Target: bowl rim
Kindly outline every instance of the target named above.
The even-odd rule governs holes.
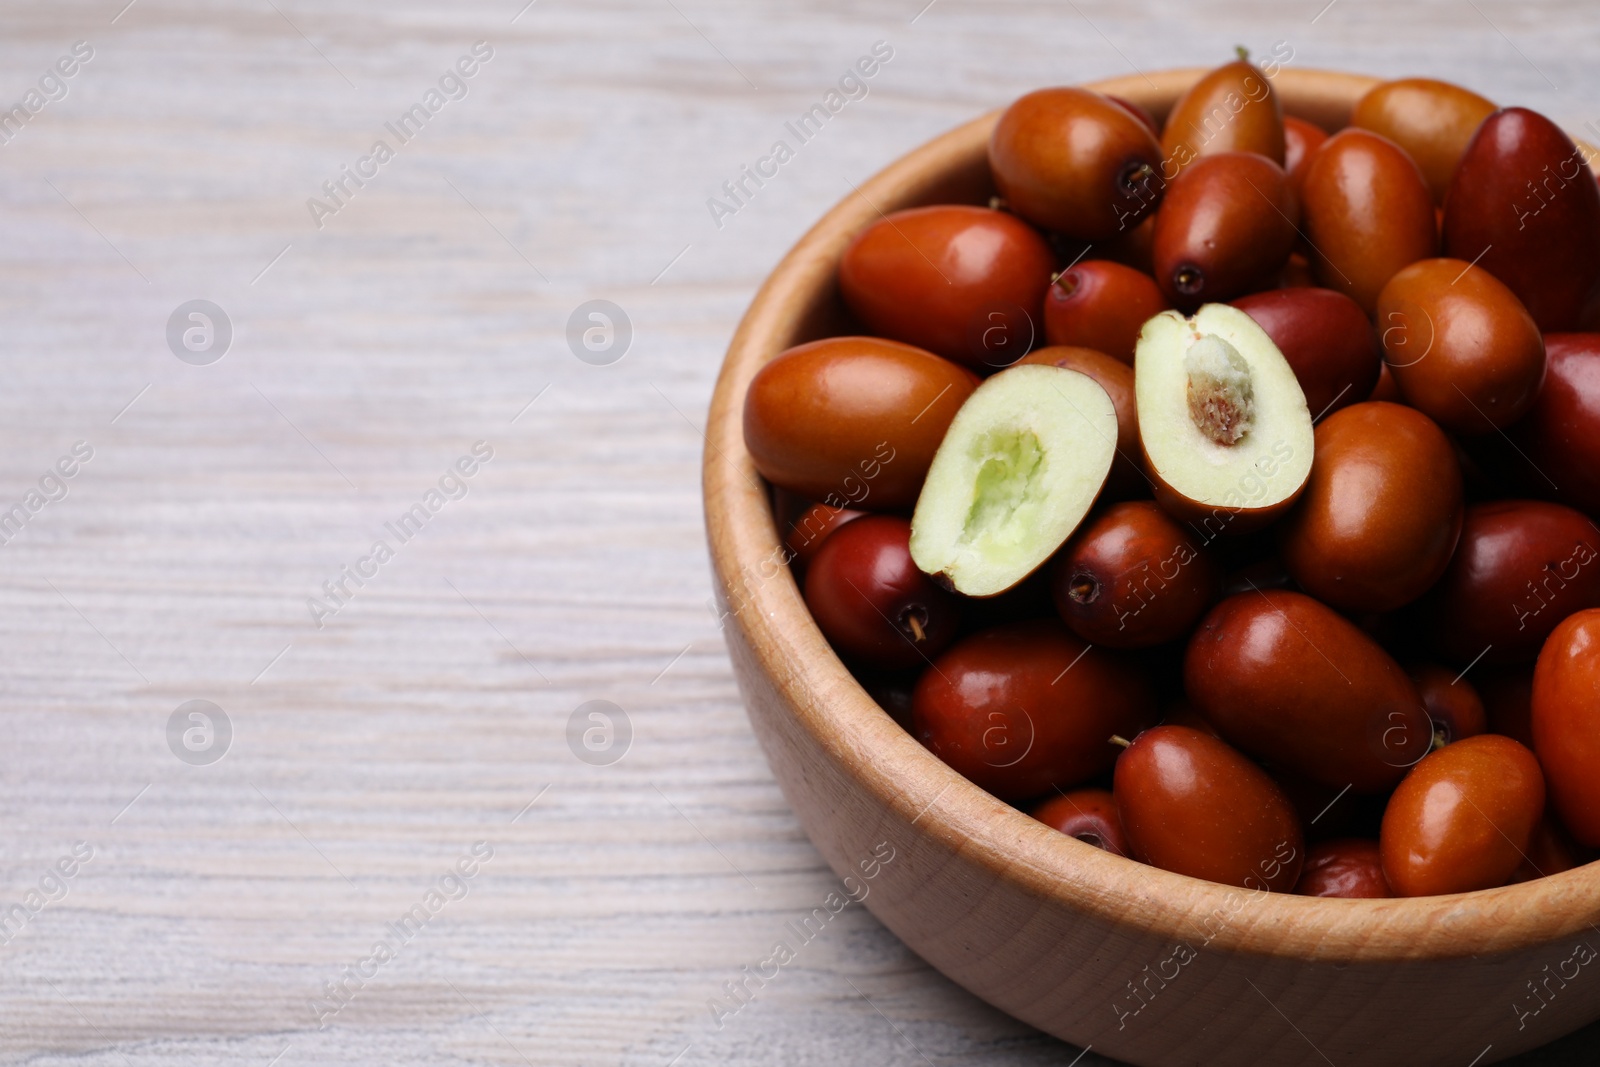
[[[714,390],[704,436],[703,481],[707,534],[725,626],[735,626],[798,725],[880,804],[1028,893],[1113,925],[1193,940],[1201,917],[1221,913],[1230,919],[1204,939],[1207,946],[1243,954],[1340,962],[1435,960],[1507,952],[1567,938],[1600,922],[1600,863],[1510,886],[1444,896],[1353,900],[1252,892],[1163,870],[1116,856],[1068,837],[995,798],[948,767],[887,715],[857,682],[817,630],[788,567],[765,486],[743,444],[742,419],[744,395],[754,372],[801,336],[833,292],[835,265],[849,237],[884,211],[916,203],[984,144],[1000,112],[996,110],[958,126],[900,157],[841,199],[789,250],[761,285],[731,340]],[[1358,97],[1382,79],[1335,71],[1284,67],[1272,79],[1286,111],[1337,129]],[[1083,87],[1129,99],[1163,116],[1173,99],[1206,71],[1187,67],[1100,80]]]

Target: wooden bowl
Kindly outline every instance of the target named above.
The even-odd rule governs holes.
[[[972,785],[937,759],[879,708],[836,657],[814,624],[787,566],[767,492],[743,445],[741,423],[745,392],[755,371],[783,349],[846,329],[834,273],[849,239],[883,212],[939,202],[983,203],[992,191],[985,149],[997,112],[963,125],[902,158],[834,207],[782,260],[757,295],[732,341],[711,405],[703,470],[708,534],[730,652],[752,723],[778,781],[818,850],[871,912],[936,969],[998,1008],[1063,1040],[1139,1065],[1487,1064],[1554,1040],[1600,1016],[1600,863],[1517,886],[1453,896],[1373,901],[1254,894],[1120,859],[1048,828]],[[1346,124],[1353,104],[1377,79],[1333,72],[1283,70],[1274,81],[1286,111],[1334,130]],[[1143,104],[1160,119],[1203,71],[1184,70],[1110,80],[1089,86]]]

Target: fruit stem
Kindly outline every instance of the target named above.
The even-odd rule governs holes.
[[[1248,62],[1249,60],[1249,53],[1247,48],[1242,45],[1236,45],[1235,50],[1238,57],[1241,61]]]
[[[1131,742],[1119,735],[1114,734],[1109,737],[1109,742],[1125,749],[1131,746]]]
[[[907,622],[913,633],[916,642],[920,643],[925,640],[926,635],[924,630],[916,615],[912,614],[907,617]]]

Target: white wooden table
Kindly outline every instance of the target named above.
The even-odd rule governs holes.
[[[475,0],[465,3],[275,0],[7,0],[0,13],[0,102],[50,94],[0,149],[0,589],[0,715],[0,1059],[33,1064],[1067,1064],[1077,1053],[992,1011],[928,969],[858,907],[847,910],[750,1004],[716,1026],[707,1004],[835,885],[788,811],[748,730],[711,611],[698,496],[699,426],[724,342],[766,268],[852,182],[947,127],[1042,84],[1215,60],[1289,41],[1296,64],[1447,76],[1579,126],[1600,116],[1600,10],[1588,1],[1447,0],[1401,5],[1361,0],[1097,5],[924,0],[759,5],[717,0]],[[856,99],[719,226],[706,205],[879,40],[894,54]],[[568,349],[567,317],[591,298],[625,308],[634,338],[620,362],[591,366]],[[633,730],[627,757],[606,767],[578,760],[566,737],[574,708],[596,698],[622,707]],[[175,308],[199,298],[220,306],[234,332],[228,352],[175,357],[165,334]],[[479,40],[492,48],[406,142],[388,130]],[[233,735],[220,762],[221,732],[169,746],[169,718],[191,699],[220,706]],[[494,456],[435,502],[425,495],[480,440]],[[1593,1063],[1595,1030],[1544,1062]],[[94,454],[61,481],[46,475],[81,440]],[[369,176],[332,201],[321,190],[345,165]],[[81,40],[93,54],[58,83],[47,75]],[[419,503],[427,523],[407,540],[388,528]]]

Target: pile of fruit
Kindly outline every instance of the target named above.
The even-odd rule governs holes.
[[[857,332],[780,353],[752,379],[743,413],[747,449],[771,486],[785,551],[818,627],[870,694],[932,752],[977,785],[1085,843],[1179,873],[1254,889],[1349,897],[1418,896],[1484,889],[1573,869],[1600,850],[1600,528],[1600,331],[1600,282],[1600,193],[1586,153],[1548,119],[1434,80],[1379,83],[1336,133],[1284,114],[1271,80],[1243,56],[1205,75],[1159,123],[1139,105],[1076,87],[1030,92],[1000,115],[987,149],[996,195],[987,206],[943,205],[892,212],[865,228],[842,255],[837,282]]]

